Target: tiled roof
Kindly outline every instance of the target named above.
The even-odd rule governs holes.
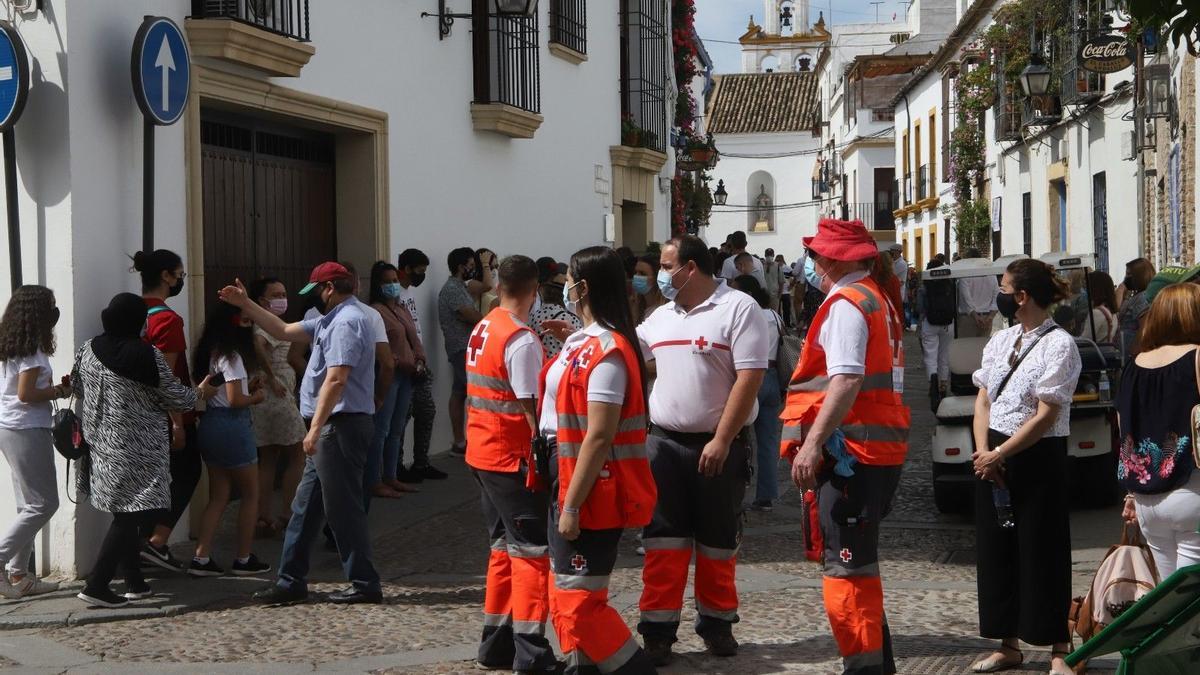
[[[712,133],[760,133],[810,131],[819,123],[820,107],[817,75],[812,72],[786,72],[780,73],[732,74],[715,76],[715,87],[709,107],[706,129]]]

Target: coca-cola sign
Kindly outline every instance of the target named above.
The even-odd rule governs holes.
[[[1085,42],[1080,48],[1078,55],[1079,66],[1088,71],[1107,74],[1117,72],[1125,69],[1132,65],[1133,60],[1131,44],[1125,37],[1117,35],[1106,35],[1095,37]]]

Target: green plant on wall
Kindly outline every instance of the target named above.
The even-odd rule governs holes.
[[[943,209],[943,213],[953,219],[954,229],[960,252],[974,247],[985,253],[990,251],[991,218],[989,204],[983,199],[969,199],[958,203],[953,206]]]

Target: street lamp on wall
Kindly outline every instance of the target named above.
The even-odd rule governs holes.
[[[1050,69],[1045,64],[1043,59],[1035,54],[1030,57],[1030,62],[1020,74],[1020,80],[1022,88],[1026,96],[1043,96],[1048,92],[1052,74]]]
[[[713,195],[713,203],[717,206],[725,206],[727,202],[728,196],[723,180],[719,180],[717,188]]]
[[[1144,67],[1145,91],[1147,107],[1145,112],[1147,119],[1170,118],[1172,106],[1170,65],[1165,64],[1155,64]]]

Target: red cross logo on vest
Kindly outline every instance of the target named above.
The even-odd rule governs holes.
[[[852,552],[847,548],[843,548],[840,552],[839,556],[843,563],[849,563],[852,559]]]
[[[577,572],[581,572],[586,569],[587,565],[586,559],[580,554],[576,554],[570,561],[572,566]]]
[[[486,320],[481,320],[476,326],[468,341],[467,356],[467,363],[472,366],[476,365],[478,357],[483,351],[486,344],[487,340],[490,335],[487,331],[490,322]]]
[[[590,359],[594,354],[595,350],[594,345],[590,345],[583,351],[579,355],[576,361],[579,368],[583,369],[587,369],[590,363]]]
[[[699,351],[703,352],[711,343],[702,336],[693,342]]]

